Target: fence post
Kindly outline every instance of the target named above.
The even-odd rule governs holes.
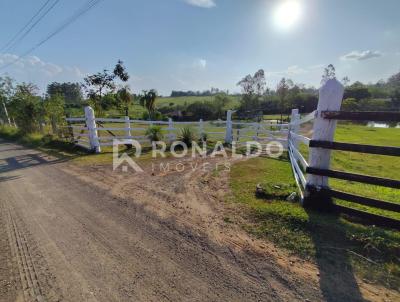
[[[200,119],[199,122],[199,137],[201,141],[203,141],[204,135],[204,126],[203,119]]]
[[[101,151],[98,134],[94,110],[89,106],[88,106],[84,109],[85,113],[86,125],[87,125],[89,137],[90,146],[93,152],[98,153],[102,152]]]
[[[125,132],[125,136],[128,137],[129,137],[129,142],[132,142],[131,133],[131,129],[130,131],[131,125],[129,116],[126,116],[124,117],[125,121],[125,128],[126,128]],[[132,148],[132,144],[126,144],[127,148]],[[126,139],[128,139],[127,137]]]
[[[231,110],[229,110],[227,111],[226,126],[225,143],[230,144],[232,143],[232,136],[233,138],[232,131],[232,115],[233,111]]]
[[[173,131],[173,122],[172,118],[169,118],[168,120],[168,124],[169,138],[169,142],[171,142],[175,140],[175,137]]]
[[[340,109],[343,97],[344,89],[343,85],[335,79],[330,79],[319,89],[319,98],[316,117],[314,123],[312,140],[327,141],[333,141],[335,131],[337,122],[334,120],[330,120],[322,118],[321,113],[323,111],[339,111]],[[307,179],[304,201],[303,199],[303,206],[310,206],[324,209],[329,208],[331,200],[327,196],[323,196],[319,189],[329,186],[328,177],[308,174]],[[318,148],[310,148],[309,159],[309,166],[314,168],[329,169],[330,165],[331,151],[326,149]]]
[[[299,132],[300,127],[299,122],[300,118],[299,111],[298,109],[292,109],[290,123],[289,131],[294,132],[292,133],[298,134]],[[296,140],[290,140],[293,145],[297,150],[299,146],[299,142]],[[290,134],[289,132],[289,136],[290,138]]]

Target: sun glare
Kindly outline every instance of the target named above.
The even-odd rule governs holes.
[[[287,30],[293,28],[299,21],[301,17],[302,13],[302,8],[300,2],[297,0],[282,0],[276,7],[273,15],[273,19],[274,25],[278,28],[283,30]]]

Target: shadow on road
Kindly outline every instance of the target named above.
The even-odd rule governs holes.
[[[346,235],[339,226],[334,234],[328,234],[320,230],[316,227],[316,229],[311,230],[310,234],[315,246],[316,256],[316,261],[319,271],[319,281],[322,294],[327,302],[348,301],[365,301],[362,296],[354,274],[346,243]],[[311,225],[317,226],[321,218],[321,213],[317,213],[309,209],[308,213]],[[339,216],[333,216],[329,215],[329,219],[332,220],[332,223],[341,224]]]
[[[45,158],[44,155],[37,153],[31,153],[29,154],[19,155],[11,157],[1,159],[4,163],[0,164],[0,173],[3,173],[27,168],[35,166],[44,165],[54,164],[67,161],[70,159],[54,159],[50,160]]]

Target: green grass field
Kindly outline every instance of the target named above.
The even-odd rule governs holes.
[[[172,106],[180,105],[185,106],[195,102],[211,102],[214,100],[214,96],[190,96],[188,97],[160,97],[156,99],[156,108],[168,107],[172,104]],[[136,119],[142,118],[143,114],[146,110],[140,105],[136,102],[129,107],[129,117]],[[113,108],[104,112],[103,117],[121,117],[125,116],[124,112],[115,108]],[[238,108],[240,96],[228,96],[230,101],[225,107],[226,111],[228,109]],[[72,116],[70,117],[80,117],[84,115],[83,108],[73,108],[66,111]]]
[[[299,204],[286,201],[287,195],[298,190],[294,182],[290,164],[286,158],[279,159],[257,158],[235,164],[232,168],[230,183],[232,194],[229,199],[231,202],[247,204],[255,224],[250,224],[243,226],[251,232],[261,237],[266,237],[282,247],[295,254],[306,258],[310,257],[326,270],[333,274],[340,274],[340,268],[350,266],[360,277],[398,289],[400,285],[400,232],[355,223],[344,218],[303,209]],[[334,152],[332,166],[336,169],[378,176],[400,179],[400,158],[377,156],[345,152]],[[336,135],[336,141],[383,145],[400,146],[400,129],[380,129],[348,124],[338,124]],[[389,189],[349,182],[332,180],[331,187],[365,196],[376,197],[394,202],[400,202],[400,192],[393,189]],[[400,218],[399,214],[361,206],[351,205],[357,208],[393,217]],[[255,195],[255,188],[259,182],[265,190],[265,196],[261,199]],[[343,201],[336,201],[340,204],[350,204]],[[301,152],[307,156],[307,152]]]

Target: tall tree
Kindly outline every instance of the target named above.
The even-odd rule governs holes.
[[[142,107],[143,106],[147,110],[149,117],[150,121],[153,117],[155,112],[155,102],[157,97],[157,93],[156,90],[153,89],[149,91],[143,91],[143,94],[139,97],[139,101]]]
[[[54,82],[47,86],[47,94],[50,98],[59,95],[63,96],[64,99],[67,104],[77,104],[81,102],[82,100],[82,96],[81,85],[78,83],[72,83],[68,82],[64,83]]]
[[[324,85],[328,80],[336,78],[336,72],[335,68],[333,64],[329,64],[324,70],[324,72],[322,76],[321,85]]]
[[[132,102],[133,99],[129,86],[125,86],[121,88],[120,88],[117,93],[117,98],[120,109],[121,107],[125,112],[125,116],[129,116],[129,107]]]
[[[19,127],[22,132],[29,133],[33,132],[37,130],[39,125],[41,113],[41,98],[37,94],[38,88],[34,85],[30,83],[23,83],[16,86],[15,92],[11,99],[10,104],[10,110],[13,116],[16,120]]]
[[[281,124],[283,120],[283,113],[287,96],[289,92],[291,82],[292,83],[294,83],[290,80],[288,80],[284,78],[282,78],[278,84],[277,86],[277,90],[276,91],[279,98],[280,103],[281,119]]]
[[[8,110],[7,109],[7,105],[10,101],[14,91],[13,79],[7,76],[5,77],[0,77],[0,101],[1,103],[0,112],[2,111],[9,125],[11,125],[11,121]]]
[[[102,112],[102,104],[101,104],[103,96],[107,93],[111,92],[115,90],[115,82],[114,84],[115,75],[109,73],[106,69],[101,72],[88,76],[84,78],[84,82],[85,82],[83,86],[86,90],[86,92],[90,100],[96,111],[100,116]]]
[[[116,86],[115,79],[118,78],[123,82],[128,82],[129,76],[125,69],[121,60],[119,60],[114,69],[112,73],[105,69],[101,72],[85,77],[83,87],[84,87],[89,98],[97,111],[101,114],[102,112],[102,99],[105,94],[115,91]]]

